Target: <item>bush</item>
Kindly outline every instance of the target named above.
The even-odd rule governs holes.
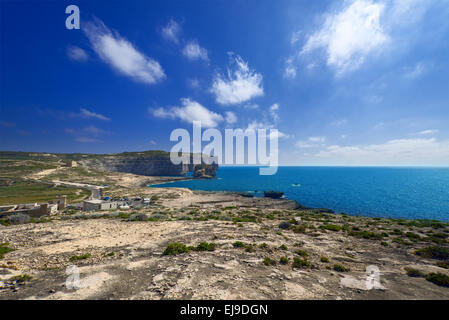
[[[276,265],[276,261],[268,257],[265,257],[263,261],[263,263],[267,266]]]
[[[444,262],[437,262],[436,266],[437,264],[437,266],[445,269],[449,269],[449,264]]]
[[[345,272],[349,271],[349,268],[347,268],[341,265],[337,264],[336,263],[333,267],[333,270],[339,272]]]
[[[181,243],[175,242],[177,243],[172,243],[168,244],[166,248],[163,253],[163,255],[175,255],[185,253],[190,251],[192,249]]]
[[[72,256],[70,259],[70,261],[74,261],[83,260],[87,259],[91,257],[91,254],[89,253],[85,254],[83,254],[78,256],[76,255]]]
[[[31,276],[27,274],[23,274],[23,275],[16,276],[9,279],[10,282],[12,282],[14,281],[18,283],[25,283],[27,281],[31,280],[32,278]]]
[[[214,251],[217,245],[216,243],[212,243],[202,242],[196,247],[196,251]]]
[[[279,249],[284,250],[288,250],[288,247],[284,244],[282,244],[279,248]]]
[[[426,276],[426,280],[431,282],[439,286],[449,287],[449,276],[439,273],[430,273]]]
[[[233,246],[236,248],[244,248],[246,246],[245,243],[241,242],[242,241],[237,241],[233,243]]]
[[[324,225],[320,226],[320,229],[323,229],[332,231],[337,232],[343,229],[342,228],[342,227],[338,225],[332,224],[327,224],[329,225]]]
[[[295,268],[306,268],[311,266],[310,262],[306,259],[302,259],[295,257],[293,261],[292,267]]]
[[[425,274],[422,272],[416,269],[410,268],[405,268],[406,272],[409,277],[425,277]]]
[[[279,262],[281,263],[279,264],[284,264],[282,265],[288,264],[288,258],[284,256],[282,257],[281,257]]]
[[[304,224],[300,225],[294,226],[293,225],[292,230],[295,234],[296,233],[305,233],[306,231],[307,226]]]
[[[10,252],[14,250],[13,249],[9,247],[9,243],[0,243],[0,259],[3,259],[5,254]]]
[[[324,263],[329,263],[329,259],[326,257],[322,257],[321,256],[320,261]]]
[[[415,254],[420,256],[424,258],[430,258],[440,260],[448,260],[449,258],[449,249],[439,246],[434,246],[430,247],[426,247],[415,251]]]
[[[295,253],[304,258],[308,256],[308,253],[304,250],[303,250],[297,249],[299,250],[295,250]]]

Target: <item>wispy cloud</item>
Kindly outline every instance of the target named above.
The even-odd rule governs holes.
[[[161,118],[175,119],[179,119],[184,122],[193,123],[193,121],[200,121],[203,127],[217,127],[220,122],[224,120],[223,116],[208,109],[197,102],[192,100],[188,98],[182,98],[181,101],[182,107],[161,108],[153,109],[148,110],[156,117]]]
[[[199,45],[197,41],[193,39],[193,41],[188,42],[183,49],[182,52],[184,56],[191,60],[200,60],[209,61],[208,54],[207,50]]]
[[[427,129],[429,130],[424,130],[419,132],[418,134],[421,135],[430,135],[435,134],[439,132],[439,130],[435,129]]]
[[[255,72],[249,68],[247,63],[240,56],[231,54],[230,58],[233,69],[228,68],[228,72],[226,76],[221,74],[217,74],[211,88],[211,92],[215,95],[217,103],[224,105],[240,104],[253,98],[264,95],[264,91],[262,82],[263,78],[261,74]]]
[[[294,58],[292,57],[291,57],[286,60],[285,65],[284,74],[284,78],[293,79],[296,77],[296,69],[293,62],[294,62]]]
[[[230,111],[229,111],[225,113],[225,120],[227,124],[233,124],[237,122],[237,117],[235,113]]]
[[[78,113],[70,113],[70,117],[74,117],[74,118],[78,117],[86,119],[96,119],[106,121],[112,120],[111,119],[101,114],[91,111],[88,110],[84,108],[80,108],[80,112]]]
[[[112,32],[106,27],[102,21],[97,19],[93,22],[87,22],[83,24],[83,30],[87,36],[93,49],[103,61],[109,64],[112,68],[120,73],[129,77],[136,81],[148,84],[153,84],[159,82],[165,78],[165,74],[159,62],[147,56],[143,53],[136,49],[134,45],[126,39],[122,37],[116,32]]]
[[[326,137],[318,136],[313,136],[308,138],[306,139],[308,140],[300,140],[296,142],[295,146],[299,148],[317,148],[324,145],[325,141],[326,141]]]
[[[274,122],[275,122],[279,121],[279,117],[278,113],[279,109],[279,105],[277,102],[269,107],[269,111],[272,118]]]
[[[83,49],[76,46],[69,46],[67,49],[67,55],[71,60],[76,61],[83,62],[88,60],[90,58],[89,57],[86,51]]]
[[[419,77],[428,71],[429,67],[429,65],[423,62],[420,62],[415,65],[415,66],[407,68],[406,69],[404,76],[408,79],[412,80],[417,78]]]
[[[174,20],[172,19],[171,18],[166,26],[161,28],[161,33],[164,38],[177,44],[179,43],[179,36],[181,32],[181,30],[180,25]]]

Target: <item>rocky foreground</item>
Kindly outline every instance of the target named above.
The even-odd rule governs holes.
[[[449,299],[449,290],[447,280],[449,275],[448,224],[434,221],[417,221],[365,218],[330,213],[325,210],[311,210],[299,207],[295,202],[263,198],[250,198],[228,193],[199,193],[183,189],[137,188],[128,192],[151,196],[157,205],[136,211],[83,213],[68,210],[63,214],[21,225],[0,225],[0,289],[0,299]],[[77,269],[80,281],[76,285],[67,287],[66,279],[73,279]],[[123,192],[123,188],[108,191],[112,195]],[[367,269],[375,271],[371,276],[367,275]]]

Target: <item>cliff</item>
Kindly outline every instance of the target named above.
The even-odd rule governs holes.
[[[81,165],[98,170],[130,173],[149,176],[178,176],[187,174],[189,172],[194,172],[194,178],[212,178],[216,176],[216,171],[219,166],[215,163],[210,165],[206,164],[192,164],[192,155],[190,155],[191,160],[189,164],[182,164],[176,165],[172,163],[168,152],[154,152],[148,151],[144,152],[123,153],[108,155],[97,155],[94,157],[88,157],[78,160]]]

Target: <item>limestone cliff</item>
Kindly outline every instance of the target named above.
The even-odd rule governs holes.
[[[151,176],[176,176],[183,175],[193,171],[195,178],[211,178],[215,177],[218,166],[216,162],[212,164],[192,164],[192,157],[190,154],[190,164],[180,164],[176,165],[172,163],[168,152],[156,152],[149,151],[145,152],[131,152],[107,155],[98,155],[86,157],[84,159],[78,160],[81,165],[98,170],[107,171],[123,172]]]

